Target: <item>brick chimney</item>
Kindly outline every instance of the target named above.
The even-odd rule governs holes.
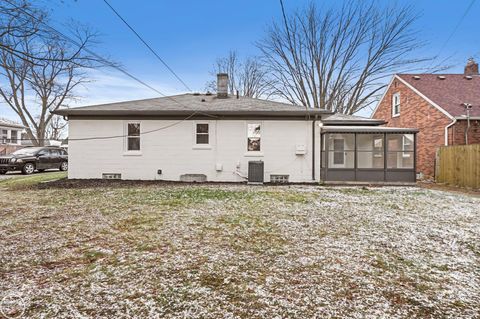
[[[464,75],[470,76],[473,75],[479,75],[479,67],[478,63],[475,62],[473,58],[469,58],[464,70]]]
[[[227,98],[228,96],[228,74],[226,73],[218,73],[217,76],[217,97],[220,98]]]

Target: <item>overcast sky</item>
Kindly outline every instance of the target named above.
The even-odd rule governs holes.
[[[212,79],[210,72],[216,58],[226,55],[233,48],[242,56],[257,55],[258,51],[255,46],[255,41],[261,40],[265,30],[272,20],[280,18],[281,12],[279,0],[224,0],[210,1],[108,0],[194,91],[204,91],[206,82]],[[52,25],[59,29],[68,21],[75,20],[92,28],[100,33],[100,42],[93,50],[109,57],[120,63],[131,73],[166,94],[182,93],[186,90],[139,41],[101,0],[41,0],[42,5],[52,11],[53,16]],[[400,0],[396,2],[412,4],[421,15],[417,23],[420,39],[428,44],[418,55],[436,55],[457,25],[472,0]],[[84,105],[125,100],[155,97],[159,95],[111,69],[91,72],[95,81],[77,92],[80,97],[76,105]],[[475,56],[480,61],[480,1],[476,1],[440,55],[442,59],[449,57],[448,64],[455,66],[448,73],[463,72],[463,67],[468,57]],[[283,0],[288,11],[306,5],[309,1],[297,0]],[[16,120],[16,116],[3,102],[0,106],[0,116]],[[331,0],[318,3],[335,3]],[[367,110],[361,115],[369,115]]]

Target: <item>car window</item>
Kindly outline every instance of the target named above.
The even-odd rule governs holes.
[[[42,150],[37,153],[38,156],[45,156],[49,155],[49,151],[45,149]]]
[[[60,154],[59,150],[55,149],[50,149],[50,153],[52,156],[56,156],[60,155]]]

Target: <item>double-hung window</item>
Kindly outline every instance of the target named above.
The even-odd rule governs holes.
[[[248,124],[247,131],[247,151],[260,151],[261,149],[261,124]]]
[[[11,143],[13,144],[17,144],[18,142],[18,131],[16,130],[11,130]]]
[[[395,117],[400,115],[400,93],[394,93],[392,97],[392,116]]]
[[[195,138],[195,143],[198,145],[208,145],[209,143],[209,124],[207,123],[196,123]]]
[[[131,122],[127,123],[127,151],[140,151],[141,143],[140,128],[141,124],[138,122]]]
[[[1,130],[0,142],[2,144],[7,144],[8,140],[8,130]]]

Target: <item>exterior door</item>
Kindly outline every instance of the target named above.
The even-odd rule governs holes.
[[[341,168],[345,167],[345,155],[346,157],[345,148],[345,140],[342,138],[335,138],[333,141],[333,156],[332,167],[335,168]]]
[[[49,168],[54,168],[56,169],[60,167],[62,160],[60,155],[61,155],[59,150],[55,149],[51,149],[50,151],[51,155],[51,167]]]
[[[37,153],[38,159],[36,167],[38,169],[46,169],[50,168],[50,154],[48,150],[44,149],[45,150],[41,150],[38,154]]]

